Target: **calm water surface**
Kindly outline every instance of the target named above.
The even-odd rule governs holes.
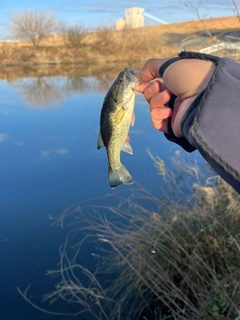
[[[57,280],[45,276],[45,270],[56,268],[59,258],[58,248],[64,241],[68,230],[57,228],[48,217],[59,216],[64,209],[74,203],[82,200],[96,197],[115,192],[109,188],[107,174],[107,161],[105,149],[97,150],[97,141],[99,126],[99,115],[105,93],[112,80],[108,78],[84,78],[79,76],[59,77],[23,78],[9,83],[4,80],[0,81],[0,153],[1,157],[0,174],[0,240],[1,256],[0,279],[1,286],[0,299],[0,320],[67,319],[67,317],[59,317],[44,314],[30,306],[17,292],[16,286],[23,290],[31,283],[30,292],[32,296],[32,301],[53,311],[71,312],[77,309],[71,306],[56,303],[52,306],[48,304],[41,305],[42,295],[52,290]],[[163,135],[152,128],[149,119],[148,107],[142,95],[137,95],[135,107],[136,122],[130,133],[134,155],[122,154],[122,161],[139,184],[151,191],[160,188],[161,180],[157,174],[152,161],[147,153],[147,149],[164,160],[168,165],[170,157],[178,148],[166,140]],[[120,186],[127,190],[132,186]],[[116,74],[121,70],[116,69]]]

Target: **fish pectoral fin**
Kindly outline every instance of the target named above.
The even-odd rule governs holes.
[[[116,123],[119,124],[120,124],[127,110],[127,109],[122,106],[116,115]]]
[[[133,151],[131,146],[129,142],[125,141],[125,142],[121,150],[131,155],[133,154]]]
[[[99,132],[98,139],[97,148],[98,150],[103,147],[105,147],[102,137],[101,132]]]

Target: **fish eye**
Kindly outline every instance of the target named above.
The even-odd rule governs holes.
[[[123,78],[119,78],[121,79],[118,79],[118,83],[122,83],[124,81]]]

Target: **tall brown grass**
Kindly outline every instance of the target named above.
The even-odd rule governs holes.
[[[194,36],[198,33],[203,31],[203,27],[200,21],[190,21],[186,22],[154,26],[134,29],[114,30],[108,27],[101,27],[97,30],[88,32],[83,28],[77,26],[66,30],[65,34],[51,35],[42,40],[41,47],[33,48],[29,41],[22,41],[15,44],[9,43],[0,44],[0,61],[1,65],[26,64],[39,64],[44,63],[61,64],[84,63],[89,62],[94,64],[104,62],[114,61],[118,62],[123,61],[144,61],[151,57],[167,57],[176,55],[181,50],[199,50],[204,43],[198,46],[192,46],[188,45],[183,48],[181,44],[183,39]],[[239,28],[239,23],[237,17],[226,17],[228,18],[209,19],[205,19],[204,22],[208,30],[213,31]],[[210,38],[206,38],[206,45],[217,42],[217,37]]]
[[[60,257],[59,270],[48,270],[48,275],[60,277],[54,289],[43,298],[52,302],[60,299],[67,303],[79,304],[79,314],[88,313],[100,320],[129,319],[173,319],[236,320],[240,318],[240,196],[228,185],[217,176],[204,163],[201,168],[195,163],[186,162],[177,152],[173,158],[173,169],[166,168],[163,161],[149,153],[163,182],[163,188],[155,195],[137,185],[131,193],[124,191],[104,197],[75,204],[65,210],[56,223],[62,227],[70,223],[71,229],[65,243],[60,249]],[[81,263],[83,247],[95,244],[94,252],[89,252],[89,257],[95,257],[89,269]],[[19,290],[28,302],[28,290],[24,293]]]

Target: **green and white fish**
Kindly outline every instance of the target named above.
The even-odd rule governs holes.
[[[130,124],[133,126],[134,122],[134,107],[135,93],[133,89],[140,83],[137,75],[138,69],[125,68],[117,77],[107,93],[104,100],[100,118],[100,131],[98,139],[98,150],[102,147],[106,147],[109,166],[108,170],[109,178],[109,184],[111,188],[114,188],[121,184],[132,184],[134,181],[131,175],[125,167],[121,164],[120,157],[121,150],[130,154],[133,154],[128,135]]]

